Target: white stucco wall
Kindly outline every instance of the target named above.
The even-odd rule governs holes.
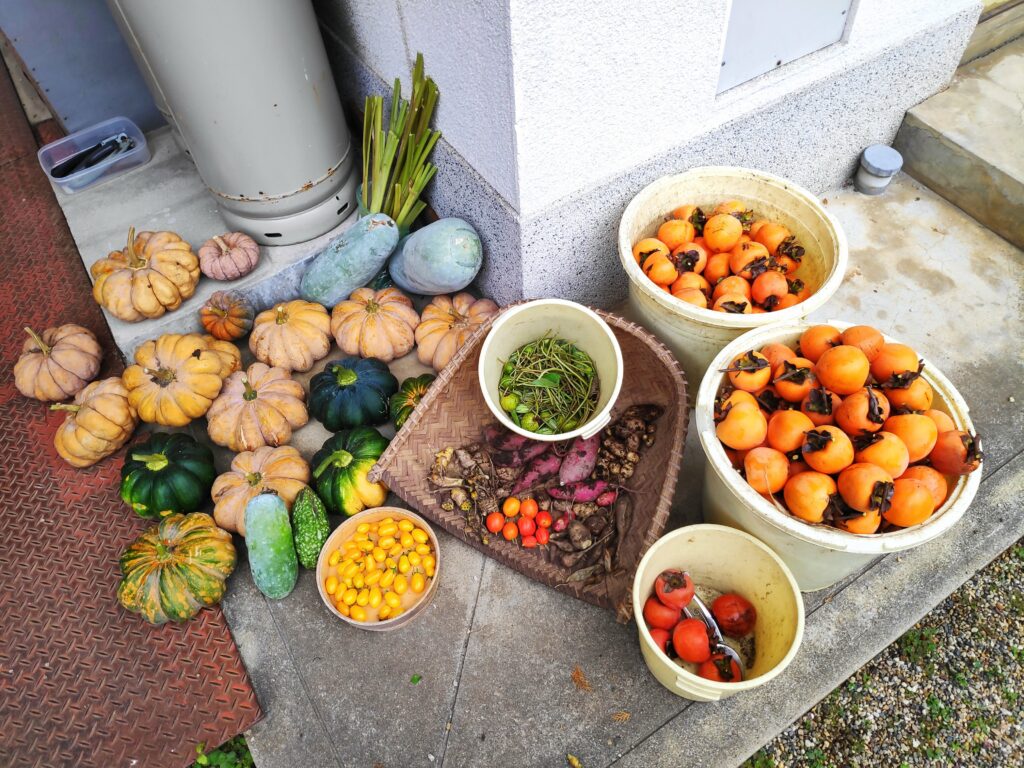
[[[512,63],[510,48],[509,9],[507,0],[315,0],[318,15],[372,71],[388,84],[401,77],[406,98],[409,94],[410,74],[418,51],[424,54],[427,73],[437,82],[441,94],[434,125],[442,131],[447,142],[513,207],[518,207],[517,169],[513,120]]]
[[[567,4],[559,0],[510,0],[516,148],[518,155],[519,211],[525,218],[536,214],[560,199],[596,184],[746,113],[752,113],[776,102],[784,110],[786,94],[835,76],[870,59],[950,17],[953,12],[981,4],[974,0],[859,0],[843,41],[719,95],[715,95],[730,0],[648,0],[642,4],[606,0]],[[886,94],[867,94],[869,111],[885,104]]]

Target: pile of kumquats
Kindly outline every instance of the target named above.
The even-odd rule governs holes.
[[[748,314],[780,310],[802,302],[811,294],[810,288],[796,276],[805,251],[790,231],[780,224],[758,216],[738,200],[728,200],[717,205],[709,216],[695,204],[677,207],[659,228],[656,237],[640,239],[633,247],[633,255],[644,274],[658,286],[680,300],[696,306],[724,312]]]
[[[854,534],[870,534],[922,524],[946,501],[950,480],[977,470],[982,458],[980,437],[957,429],[948,414],[933,407],[934,390],[921,375],[923,365],[914,349],[903,344],[886,342],[877,328],[861,325],[841,331],[829,325],[814,325],[803,332],[797,349],[775,343],[737,356],[726,370],[729,383],[716,400],[716,433],[732,463],[754,490],[809,524],[829,524]]]

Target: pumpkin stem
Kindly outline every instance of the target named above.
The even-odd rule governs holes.
[[[358,376],[356,372],[348,368],[338,366],[334,368],[334,373],[337,385],[340,387],[347,387],[355,384],[358,380]]]
[[[213,240],[218,246],[221,250],[223,256],[230,252],[230,248],[220,235],[214,235]]]
[[[131,268],[135,269],[140,268],[146,265],[146,260],[139,256],[136,249],[135,238],[135,229],[133,225],[129,230],[125,252],[127,257],[127,265]]]
[[[80,410],[81,406],[76,404],[57,403],[50,406],[50,410],[57,410],[68,411],[76,413]]]
[[[247,377],[243,375],[242,380],[244,387],[243,399],[246,401],[251,401],[256,399],[258,395],[257,390],[252,387]]]
[[[251,472],[245,476],[246,481],[251,487],[255,487],[259,485],[262,481],[262,474],[259,472]]]
[[[315,478],[319,478],[328,467],[332,465],[339,468],[347,467],[352,461],[354,457],[347,450],[340,449],[330,454],[318,465],[313,474]]]
[[[365,311],[369,314],[374,314],[378,312],[381,306],[374,300],[369,300],[365,306]]]
[[[158,561],[165,562],[170,559],[173,552],[173,548],[165,545],[163,541],[158,541],[155,546],[155,553]]]
[[[165,387],[175,381],[175,373],[172,369],[164,368],[154,369],[145,368],[144,372],[151,377],[152,381],[161,387]]]
[[[32,339],[39,348],[41,352],[44,356],[49,356],[51,352],[52,348],[44,342],[40,336],[34,332],[31,328],[26,326],[24,330]]]
[[[285,307],[282,303],[276,307],[276,324],[281,325],[286,324],[288,320],[288,317],[285,311]]]
[[[145,463],[148,470],[153,471],[160,471],[167,467],[169,462],[165,454],[159,453],[154,454],[131,454],[132,461],[140,461]]]

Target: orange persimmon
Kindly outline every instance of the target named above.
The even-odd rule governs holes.
[[[722,296],[728,294],[734,294],[743,295],[748,301],[751,297],[751,288],[749,283],[743,278],[735,275],[731,275],[724,278],[715,285],[711,296],[712,300],[717,300]]]
[[[670,255],[670,249],[661,241],[656,238],[646,238],[637,242],[633,247],[633,255],[638,265],[642,267],[645,261],[649,258],[655,255],[659,255],[667,257]]]
[[[888,509],[882,512],[883,517],[889,522],[900,527],[908,527],[920,524],[932,515],[936,507],[932,493],[924,482],[911,478],[902,478],[894,481],[894,489]]]
[[[816,426],[830,425],[834,423],[834,412],[838,409],[842,402],[838,395],[827,390],[820,386],[814,386],[800,403],[800,411],[809,417]]]
[[[790,477],[784,487],[784,498],[789,511],[795,516],[810,523],[821,523],[830,503],[832,495],[837,492],[836,482],[829,475],[814,471],[804,471]]]
[[[910,466],[898,479],[913,479],[923,482],[932,494],[936,510],[943,505],[949,493],[948,483],[944,475],[932,467],[921,465]]]
[[[849,437],[840,428],[830,425],[823,425],[805,433],[805,440],[801,450],[803,460],[814,470],[828,474],[836,474],[854,462],[854,449]]]
[[[936,444],[938,433],[935,422],[923,414],[916,413],[891,415],[884,423],[883,430],[893,433],[905,444],[908,450],[910,463],[914,463],[923,459],[930,453]],[[939,471],[943,471],[941,467],[936,467]]]
[[[776,493],[782,490],[788,478],[788,467],[789,461],[783,453],[771,447],[756,447],[748,451],[744,459],[744,471],[747,481],[760,494]]]
[[[657,238],[672,252],[681,245],[691,241],[695,235],[695,230],[693,224],[688,221],[680,219],[673,219],[663,223],[658,229]]]
[[[857,347],[846,345],[839,345],[823,350],[815,364],[815,374],[824,387],[841,396],[851,395],[864,387],[870,372],[870,364],[866,355]]]
[[[869,325],[856,325],[848,328],[842,332],[840,337],[842,344],[858,347],[866,356],[870,362],[874,360],[884,343],[884,338],[880,331]]]
[[[878,432],[890,414],[890,404],[882,391],[874,387],[866,387],[846,397],[840,406],[834,413],[835,423],[853,437],[866,433]]]
[[[838,491],[844,502],[853,510],[863,513],[872,512],[884,512],[888,507],[893,491],[893,478],[883,469],[873,464],[864,462],[851,464],[840,472],[837,481]]]
[[[713,286],[723,279],[731,275],[729,264],[731,253],[726,252],[710,255],[704,270],[703,275],[709,282]]]
[[[894,408],[904,408],[916,411],[926,411],[931,408],[934,397],[934,391],[930,384],[921,377],[913,377],[906,387],[889,387],[884,389],[887,397]]]
[[[915,350],[906,345],[897,343],[884,343],[871,363],[871,374],[880,385],[889,384],[893,377],[908,373],[914,373],[918,371],[920,366],[918,356]]]
[[[737,218],[729,214],[719,214],[709,217],[703,228],[703,238],[712,252],[719,252],[731,250],[739,240],[743,232],[743,226]]]
[[[858,463],[870,463],[881,468],[894,478],[898,477],[905,472],[909,464],[909,452],[906,446],[900,438],[893,434],[885,431],[874,432],[853,438],[855,453],[854,461]]]
[[[767,441],[769,446],[786,454],[793,453],[801,448],[805,439],[805,433],[814,429],[814,424],[805,414],[795,410],[779,410],[771,414],[768,422]]]
[[[780,397],[788,402],[799,403],[806,397],[817,382],[816,376],[813,371],[814,365],[811,361],[800,357],[795,357],[790,360],[785,360],[773,370],[773,383]]]
[[[816,363],[823,353],[828,349],[841,344],[841,333],[831,325],[813,325],[802,333],[799,344],[800,355]]]
[[[753,305],[751,300],[747,297],[741,294],[724,294],[714,301],[713,310],[720,311],[736,314],[751,314]]]

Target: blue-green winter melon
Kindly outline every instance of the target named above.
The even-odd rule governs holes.
[[[445,218],[432,223],[403,239],[389,263],[389,270],[394,283],[405,291],[425,295],[438,295],[456,292],[468,286],[480,271],[483,255],[482,243],[477,233],[471,225],[459,218]]]
[[[360,218],[354,225],[329,243],[321,253],[313,260],[300,282],[300,296],[304,299],[322,304],[329,308],[348,297],[356,289],[364,286],[379,273],[398,243],[398,227],[392,219],[382,212]]]
[[[261,493],[248,503],[245,510],[245,525],[249,564],[254,583],[265,596],[274,599],[284,598],[294,589],[298,574],[298,563],[287,506],[281,497],[273,493]]]

